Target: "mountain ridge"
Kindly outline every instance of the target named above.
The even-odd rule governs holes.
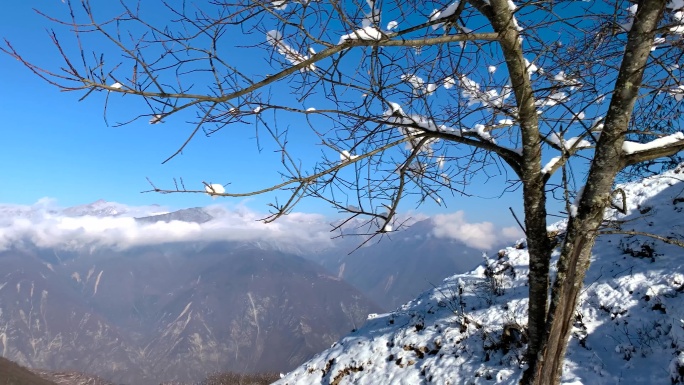
[[[593,250],[592,264],[587,274],[564,364],[562,383],[566,385],[604,385],[628,382],[637,385],[667,385],[684,383],[684,265],[681,248],[640,234],[655,233],[666,238],[683,239],[684,220],[684,164],[659,176],[617,186],[626,193],[625,214],[610,208],[606,213],[606,222],[627,233],[600,236]],[[433,383],[438,384],[518,384],[525,367],[525,329],[528,297],[526,285],[530,259],[523,241],[488,257],[473,271],[455,275],[392,312],[370,315],[365,325],[337,342],[278,381],[276,385],[319,384]],[[566,222],[558,222],[548,228],[561,242]]]

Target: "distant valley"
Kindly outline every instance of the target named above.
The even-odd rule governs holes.
[[[431,223],[425,220],[383,242],[373,243],[348,255],[359,238],[310,242],[293,237],[288,243],[265,233],[254,239],[187,239],[161,236],[160,228],[172,235],[174,230],[193,231],[216,226],[217,209],[192,209],[149,215],[152,208],[137,212],[115,203],[100,201],[92,204],[53,212],[3,209],[8,218],[20,218],[36,225],[20,237],[7,231],[4,238],[17,237],[0,252],[0,354],[22,365],[47,370],[74,370],[93,374],[116,383],[157,384],[163,381],[198,381],[212,373],[226,371],[244,372],[289,371],[364,323],[368,314],[390,310],[454,272],[467,271],[480,262],[479,251],[459,242],[430,235]],[[110,244],[90,234],[86,225],[94,226],[131,245]],[[48,238],[44,232],[63,230],[64,225],[73,239]],[[15,230],[18,222],[9,222],[5,226]],[[57,225],[43,226],[48,219]],[[81,229],[71,223],[85,223]]]

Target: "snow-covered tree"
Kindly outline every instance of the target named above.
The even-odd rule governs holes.
[[[283,179],[261,190],[240,192],[210,184],[189,191],[182,185],[160,192],[193,192],[221,196],[241,196],[279,191],[289,194],[284,203],[274,203],[270,221],[287,214],[302,197],[318,197],[355,217],[367,217],[380,234],[394,229],[401,200],[443,202],[442,193],[467,192],[468,185],[497,174],[509,186],[523,186],[524,226],[530,256],[527,366],[524,384],[558,384],[575,309],[595,239],[603,227],[604,210],[621,199],[612,187],[617,174],[626,168],[677,154],[684,146],[681,129],[684,92],[684,0],[596,1],[526,1],[496,0],[438,1],[374,0],[343,2],[322,0],[232,1],[200,1],[176,6],[159,2],[153,16],[148,2],[128,6],[122,1],[122,13],[110,19],[99,19],[87,0],[77,7],[68,2],[71,19],[47,18],[74,31],[76,40],[66,44],[56,32],[51,35],[64,64],[55,66],[36,64],[7,43],[4,49],[38,75],[64,90],[91,92],[105,91],[105,112],[116,94],[137,97],[149,112],[132,118],[144,118],[152,124],[166,122],[197,112],[188,141],[201,129],[208,134],[221,130],[254,130],[262,141],[269,139],[281,150]],[[553,246],[547,231],[549,194],[565,201],[568,221],[553,284],[550,263]],[[316,163],[302,162],[281,125],[289,121],[306,122],[322,153]],[[158,23],[165,14],[169,21]]]

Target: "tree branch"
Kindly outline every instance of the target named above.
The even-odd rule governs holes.
[[[629,154],[625,154],[623,157],[623,168],[632,165],[643,162],[673,155],[683,150],[684,150],[684,140],[679,140],[681,141],[664,146],[636,152]]]

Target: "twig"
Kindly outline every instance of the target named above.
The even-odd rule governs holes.
[[[509,207],[509,209],[514,218],[519,226],[523,232],[527,237],[527,233],[526,230],[516,215],[512,208],[513,207]]]

